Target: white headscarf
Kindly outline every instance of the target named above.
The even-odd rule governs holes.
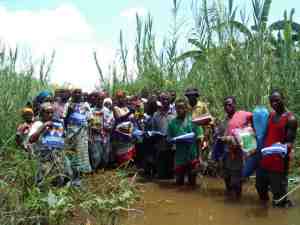
[[[103,102],[103,106],[104,108],[106,103],[110,103],[112,106],[112,99],[110,98],[105,98]]]

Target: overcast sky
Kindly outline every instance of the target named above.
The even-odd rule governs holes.
[[[29,52],[35,60],[44,54],[49,55],[52,49],[56,49],[56,55],[55,62],[51,76],[52,82],[61,84],[68,81],[87,90],[92,90],[98,79],[98,74],[94,63],[92,54],[93,50],[97,50],[100,62],[105,72],[116,58],[118,46],[118,37],[120,29],[124,30],[124,34],[129,50],[133,50],[133,45],[135,26],[135,13],[144,16],[149,12],[153,15],[155,32],[161,40],[169,34],[169,25],[172,19],[171,14],[172,0],[112,0],[108,1],[100,0],[0,0],[0,39],[11,46],[15,46],[16,44]],[[285,9],[289,10],[294,7],[296,11],[295,20],[300,22],[300,5],[297,0],[273,0],[270,17],[270,21],[281,19]],[[184,20],[191,19],[190,5],[192,0],[182,0],[181,17]],[[250,6],[252,0],[235,0],[235,4],[246,8]]]

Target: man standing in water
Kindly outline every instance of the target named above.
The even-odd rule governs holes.
[[[157,151],[157,171],[159,179],[168,179],[173,178],[174,173],[173,170],[174,162],[173,164],[174,158],[174,153],[171,148],[171,147],[167,142],[166,138],[168,126],[171,120],[175,118],[175,114],[170,111],[170,96],[164,92],[160,94],[159,99],[162,105],[160,109],[154,114],[153,119],[153,130],[160,132],[166,136],[162,136],[155,142],[155,147]]]
[[[269,200],[268,190],[270,189],[273,195],[273,206],[278,207],[288,207],[292,206],[292,202],[286,198],[280,201],[277,201],[287,194],[288,184],[288,174],[290,157],[293,150],[293,144],[295,140],[298,125],[295,117],[292,112],[288,112],[285,106],[284,97],[280,91],[274,89],[269,97],[270,105],[274,111],[270,113],[266,139],[265,137],[264,148],[261,152],[260,168],[258,170],[256,178],[256,186],[260,199],[265,202]],[[277,148],[278,144],[282,144],[281,148]]]
[[[224,109],[226,116],[224,123],[224,127],[226,128],[224,137],[219,139],[225,143],[225,152],[223,160],[224,177],[226,192],[226,196],[233,196],[237,199],[241,198],[242,192],[242,180],[243,158],[243,153],[240,145],[237,141],[235,137],[235,129],[243,128],[251,124],[252,118],[252,113],[244,111],[236,111],[236,100],[234,96],[229,96],[224,99]]]

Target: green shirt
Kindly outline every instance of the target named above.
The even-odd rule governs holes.
[[[169,123],[167,132],[168,136],[170,139],[181,135],[193,132],[195,133],[197,139],[202,138],[203,136],[203,130],[200,126],[196,126],[196,125],[192,123],[190,115],[184,119],[186,120],[181,120],[177,118],[174,119]],[[196,142],[192,144],[188,144],[178,143],[176,144],[175,161],[175,166],[187,164],[192,161],[198,158],[198,149],[197,144]]]

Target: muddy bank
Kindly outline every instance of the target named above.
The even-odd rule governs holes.
[[[143,209],[143,213],[130,213],[128,217],[124,221],[126,225],[181,225],[185,224],[192,225],[254,225],[295,225],[300,224],[300,211],[299,200],[294,208],[288,209],[275,209],[270,206],[262,206],[259,201],[255,191],[254,184],[250,181],[244,186],[242,199],[238,202],[232,200],[224,197],[224,185],[222,179],[210,178],[202,178],[201,185],[193,189],[189,187],[176,187],[172,181],[162,182],[153,182],[141,183],[142,200],[135,208]],[[298,200],[300,195],[293,195],[291,199]]]

